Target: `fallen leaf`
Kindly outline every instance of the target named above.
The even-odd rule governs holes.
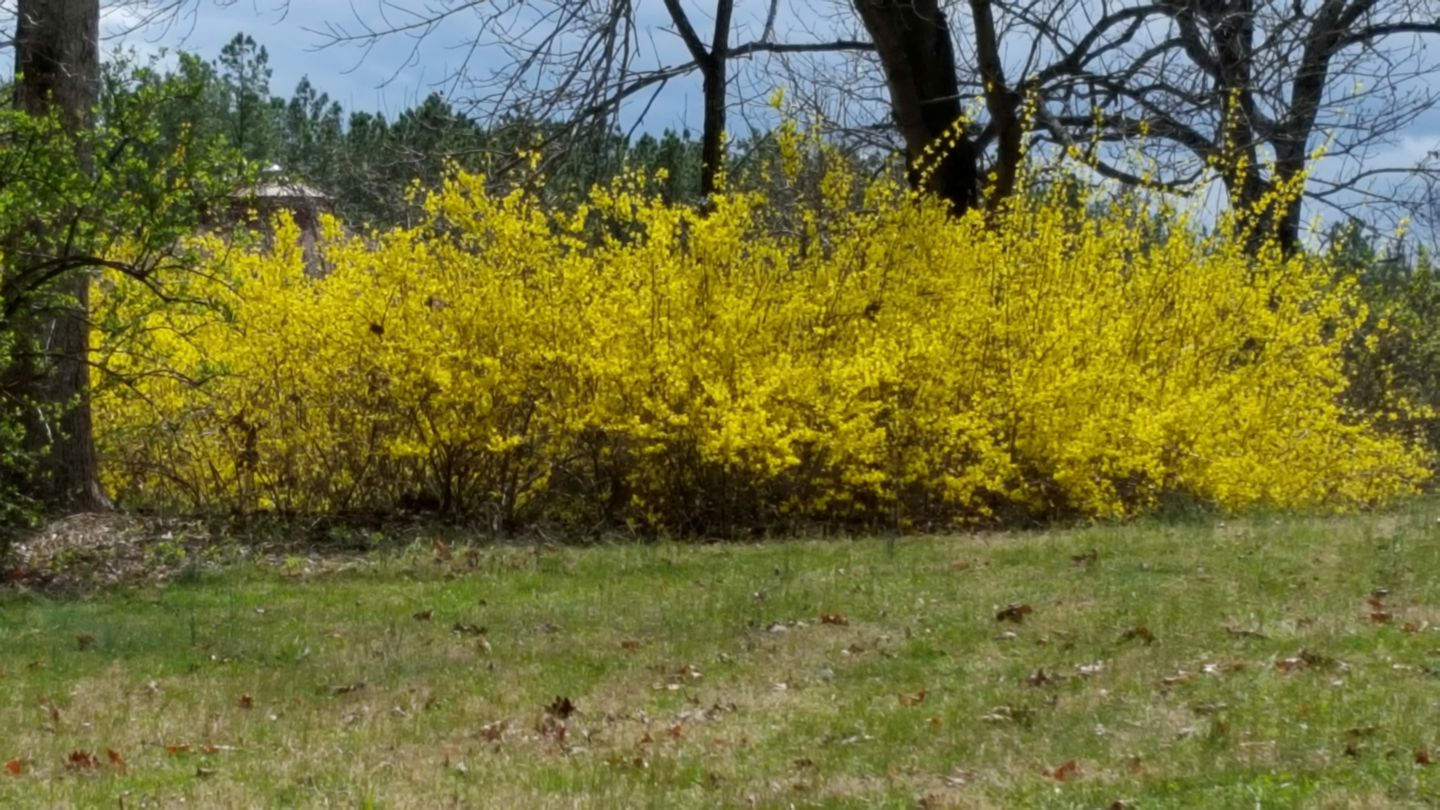
[[[1049,774],[1051,778],[1057,781],[1066,781],[1078,775],[1079,769],[1079,763],[1075,760],[1069,760],[1057,768]]]
[[[1147,626],[1136,626],[1125,631],[1120,638],[1120,642],[1126,642],[1134,640],[1140,640],[1147,646],[1152,645],[1156,642],[1156,638],[1153,632]]]
[[[840,626],[849,626],[849,620],[840,613],[826,613],[819,616],[821,624]]]
[[[642,646],[641,642],[635,639],[625,639],[620,642],[621,649],[632,652],[639,650]]]
[[[901,694],[898,696],[900,704],[904,706],[911,706],[918,705],[924,702],[927,696],[927,689],[923,688],[912,694]]]
[[[995,617],[997,621],[1005,621],[1017,623],[1022,622],[1027,615],[1033,613],[1033,609],[1029,604],[1023,603],[1011,603],[1004,608],[997,612]]]
[[[23,774],[25,769],[24,762],[17,758],[12,758],[6,762],[5,767],[6,772],[12,776],[19,776]]]
[[[546,714],[563,720],[568,718],[574,714],[577,710],[576,706],[570,698],[561,696],[557,696],[550,704],[545,707]]]
[[[86,633],[82,633],[75,636],[77,648],[82,651],[93,649],[96,643],[96,639],[93,635]]]
[[[122,774],[128,772],[128,767],[124,759],[120,753],[114,749],[107,749],[106,753],[110,764],[116,768]]]
[[[493,742],[499,741],[502,737],[508,726],[508,721],[502,720],[492,722],[481,727],[480,734],[482,738],[488,741]]]
[[[676,723],[667,730],[671,738],[677,739],[682,738],[684,731],[683,723]]]
[[[1063,678],[1053,673],[1048,673],[1042,668],[1038,668],[1025,679],[1030,686],[1041,687],[1060,682]]]
[[[1163,678],[1161,682],[1163,686],[1170,687],[1187,683],[1191,681],[1193,676],[1184,670],[1180,670],[1174,675]]]
[[[254,708],[254,700],[252,696],[247,693],[240,695],[236,705],[241,709],[246,710],[250,710]]]
[[[177,755],[186,754],[191,752],[191,745],[187,743],[181,743],[177,744],[169,744],[165,745],[165,750],[172,755]]]
[[[81,750],[75,750],[70,753],[66,762],[66,767],[70,769],[94,769],[99,767],[99,761],[93,753]]]
[[[436,559],[442,561],[448,561],[452,559],[453,555],[448,545],[441,538],[434,538],[432,542],[432,548]]]
[[[432,621],[434,612],[433,609],[427,609],[414,613],[411,617],[417,621]]]
[[[1413,621],[1407,622],[1402,626],[1402,631],[1406,633],[1417,633],[1428,629],[1429,623],[1423,620],[1418,622]]]
[[[949,567],[950,571],[958,573],[966,571],[972,568],[972,563],[968,561],[953,561]]]
[[[1414,752],[1414,761],[1417,765],[1426,766],[1433,764],[1433,758],[1431,752],[1426,748],[1421,747]]]
[[[452,627],[452,633],[458,635],[481,636],[487,634],[487,628],[464,622],[456,622]]]
[[[1369,621],[1376,624],[1384,624],[1389,623],[1392,617],[1391,613],[1382,609],[1374,609],[1369,614]]]

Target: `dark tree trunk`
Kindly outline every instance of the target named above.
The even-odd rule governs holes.
[[[1024,97],[1009,86],[1004,73],[997,33],[990,0],[969,0],[974,28],[977,68],[982,81],[987,108],[998,147],[993,170],[993,185],[989,190],[989,206],[993,209],[1013,194],[1023,156],[1023,125],[1019,112]]]
[[[701,149],[702,164],[701,168],[700,191],[703,198],[717,191],[717,179],[724,166],[724,146],[723,141],[726,119],[730,22],[733,9],[733,0],[720,0],[717,6],[715,26],[707,61],[702,67],[703,79],[704,113]]]
[[[978,152],[967,132],[953,129],[962,114],[955,55],[948,26],[937,0],[854,0],[854,5],[872,39],[889,87],[893,114],[906,147],[912,187],[934,193],[949,202],[957,215],[973,208],[979,203]]]
[[[709,196],[717,190],[718,178],[724,166],[724,137],[728,83],[729,41],[734,0],[717,0],[715,8],[715,22],[711,41],[708,47],[700,38],[679,0],[663,0],[670,17],[703,77],[703,121],[701,145],[701,162],[700,195]]]
[[[38,471],[37,493],[49,507],[68,513],[104,509],[110,505],[99,483],[89,396],[89,274],[81,269],[57,280],[55,292],[68,298],[58,312],[48,313],[36,322],[31,337],[42,358],[38,376],[28,387],[37,406],[27,424],[27,440],[33,449],[45,448]],[[15,103],[18,109],[38,116],[57,112],[73,132],[80,132],[93,125],[93,112],[99,92],[98,0],[18,0],[15,42]],[[40,232],[48,234],[37,261],[71,252],[62,223],[44,223]],[[81,154],[81,166],[90,167],[89,155]],[[67,220],[71,212],[53,212]]]

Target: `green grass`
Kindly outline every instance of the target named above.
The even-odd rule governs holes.
[[[591,548],[473,547],[440,561],[426,545],[324,574],[295,565],[230,569],[181,584],[70,601],[0,596],[0,760],[21,759],[21,775],[0,774],[0,807],[435,807],[448,806],[1341,807],[1434,806],[1440,794],[1440,504],[1425,501],[1389,514],[1340,518],[1275,518],[971,536],[725,545],[625,545]],[[1034,608],[1019,625],[995,620],[1010,602]],[[558,696],[578,709],[562,722],[545,714]],[[93,752],[99,767],[66,767],[71,751]],[[1366,600],[1379,587],[1386,623]],[[125,760],[124,772],[106,759],[111,748]]]

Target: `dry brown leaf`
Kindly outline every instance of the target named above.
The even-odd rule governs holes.
[[[1193,676],[1188,672],[1181,670],[1174,675],[1163,678],[1161,682],[1163,687],[1170,687],[1187,683],[1191,681]]]
[[[840,626],[848,626],[849,622],[847,618],[841,614],[837,613],[826,613],[819,616],[821,624]]]
[[[1421,747],[1414,752],[1414,761],[1416,765],[1427,766],[1433,764],[1433,757],[1431,753],[1427,748]]]
[[[122,755],[114,749],[107,749],[106,752],[108,760],[112,766],[116,768],[122,774],[128,772],[128,767]]]
[[[442,561],[448,561],[452,559],[453,555],[448,545],[441,538],[434,538],[432,543],[435,559]]]
[[[924,702],[927,696],[927,688],[922,688],[912,694],[901,694],[898,696],[900,704],[904,706],[913,706],[918,705]]]
[[[246,710],[250,710],[254,708],[254,699],[249,693],[243,693],[237,701],[237,706],[241,709]]]
[[[93,649],[96,643],[96,639],[93,635],[86,633],[79,633],[75,638],[78,650],[85,651]]]
[[[622,649],[632,652],[637,651],[641,648],[642,644],[639,640],[633,639],[626,639],[619,642]]]
[[[1048,673],[1042,668],[1037,668],[1034,672],[1027,676],[1026,681],[1030,686],[1041,687],[1062,681],[1063,677],[1053,673]]]
[[[562,720],[567,719],[577,711],[577,707],[569,697],[558,696],[544,708],[547,715],[558,718]]]
[[[426,609],[412,614],[412,618],[418,621],[432,621],[434,613],[433,609]]]
[[[1079,763],[1075,760],[1069,760],[1054,770],[1049,774],[1051,778],[1057,781],[1066,781],[1079,775]]]
[[[70,769],[94,769],[99,767],[99,760],[93,753],[81,750],[75,750],[70,753],[66,762],[66,767]]]
[[[5,763],[5,769],[8,774],[12,776],[19,776],[23,774],[25,769],[25,763],[21,760],[17,758],[12,758]]]
[[[1134,640],[1139,640],[1148,646],[1156,643],[1156,637],[1152,631],[1146,626],[1136,626],[1125,631],[1120,638],[1120,642],[1126,642]]]
[[[1033,612],[1033,608],[1029,604],[1023,603],[1011,603],[1004,608],[997,612],[995,617],[997,621],[1005,621],[1017,623],[1023,622],[1024,618]]]

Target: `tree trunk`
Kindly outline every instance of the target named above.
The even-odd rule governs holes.
[[[990,0],[969,0],[974,28],[977,67],[984,89],[984,95],[998,147],[993,170],[993,185],[989,190],[988,206],[993,210],[1013,193],[1023,157],[1023,123],[1019,114],[1023,99],[1022,95],[1009,87],[1004,72],[999,43]]]
[[[726,112],[730,23],[733,9],[733,0],[720,0],[717,6],[714,32],[708,54],[708,59],[702,68],[703,74],[704,117],[702,135],[700,195],[706,197],[716,192],[719,175],[723,169],[724,157],[723,137],[726,124]]]
[[[912,188],[929,191],[948,201],[958,216],[979,203],[978,151],[966,131],[953,131],[962,114],[956,62],[947,22],[937,0],[852,0],[872,40],[890,88],[892,111],[905,144]]]
[[[715,23],[709,47],[700,38],[679,0],[664,0],[664,4],[681,38],[702,74],[703,80],[703,125],[701,143],[701,163],[700,194],[706,198],[717,190],[718,178],[723,168],[724,156],[723,140],[725,127],[728,77],[729,41],[734,0],[717,0],[715,8]]]
[[[100,486],[89,398],[89,273],[81,270],[57,280],[55,292],[68,298],[59,311],[44,316],[33,336],[43,365],[29,392],[37,406],[27,424],[27,440],[32,449],[44,449],[38,470],[37,493],[49,507],[69,513],[109,508],[109,502]],[[91,127],[99,90],[98,0],[18,0],[15,42],[15,103],[18,109],[37,116],[57,112],[74,133]],[[54,256],[71,252],[62,223],[40,224],[49,237],[42,250]],[[81,154],[81,164],[89,170],[89,155]],[[53,212],[65,220],[67,212]]]

